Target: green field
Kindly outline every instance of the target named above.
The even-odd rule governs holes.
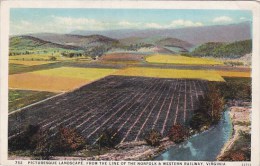
[[[72,78],[85,79],[91,81],[93,81],[104,77],[112,74],[117,71],[117,69],[101,68],[85,68],[67,67],[62,67],[58,68],[45,70],[43,70],[32,72],[35,74],[51,76],[64,77]]]
[[[20,90],[15,90],[9,89],[9,95],[8,93],[9,101],[9,112],[11,112],[18,109],[34,103],[42,100],[52,96],[56,95],[56,93],[48,92],[38,91]]]
[[[154,63],[167,64],[171,64],[188,65],[221,65],[224,63],[216,60],[203,58],[191,57],[184,56],[178,55],[171,55],[157,54],[155,55],[154,55],[146,57],[146,61],[149,63]]]
[[[39,70],[43,70],[48,69],[60,67],[64,65],[64,63],[60,62],[54,62],[56,63],[51,63],[39,65],[32,66],[28,66],[20,64],[16,64],[10,63],[9,66],[9,75],[23,73],[35,71]]]
[[[115,73],[115,75],[132,76],[152,77],[159,78],[173,78],[192,79],[200,79],[212,81],[218,81],[223,82],[224,80],[216,71],[204,70],[192,70],[184,69],[186,70],[174,69],[152,68],[144,67],[143,67],[131,67],[123,69]]]

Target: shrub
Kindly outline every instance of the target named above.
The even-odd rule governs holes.
[[[54,153],[54,143],[52,139],[54,137],[50,136],[52,135],[49,130],[40,130],[37,135],[34,136],[33,139],[36,143],[36,145],[34,150],[33,155],[36,156],[36,159],[48,160]]]
[[[245,161],[246,157],[245,156],[242,152],[233,152],[235,153],[231,154],[231,160],[234,161]]]
[[[54,137],[52,141],[53,141],[54,145],[54,152],[56,153],[60,153],[69,152],[77,150],[81,148],[86,144],[85,140],[75,129],[63,127],[60,127],[57,134]]]
[[[117,131],[119,130],[115,129],[107,129],[103,130],[99,136],[99,138],[97,142],[97,143],[100,147],[104,147],[113,148],[118,144],[119,144],[121,140],[121,136]]]
[[[214,124],[218,123],[221,118],[224,108],[224,99],[221,94],[219,90],[215,85],[209,84],[209,89],[206,95],[205,94],[204,104],[202,105],[202,109],[210,111],[207,113],[210,115],[212,124]]]
[[[36,144],[33,140],[32,142],[32,137],[37,134],[40,128],[40,126],[38,125],[28,125],[23,133],[19,134],[13,138],[8,141],[9,149],[12,150],[31,150],[35,148]]]
[[[51,61],[56,61],[58,59],[54,56],[50,56],[49,59]]]
[[[190,121],[190,126],[192,129],[199,130],[204,126],[210,126],[211,122],[211,119],[209,115],[204,113],[202,113],[198,111],[194,111],[195,113],[194,112],[193,116]]]
[[[152,130],[147,133],[146,133],[144,138],[148,145],[154,146],[158,146],[160,145],[160,141],[162,138],[161,134],[157,131],[153,129]]]
[[[184,126],[177,124],[178,125],[173,125],[171,129],[170,130],[168,135],[170,140],[176,143],[180,143],[184,141],[187,137],[188,139],[189,134],[188,129],[187,130]]]

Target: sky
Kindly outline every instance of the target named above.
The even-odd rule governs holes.
[[[125,29],[162,29],[171,28],[171,29],[187,27],[193,27],[228,24],[234,24],[246,21],[252,21],[252,12],[245,10],[193,10],[169,9],[165,10],[159,9],[62,9],[32,8],[28,9],[24,8],[13,8],[10,12],[10,35],[16,35],[32,33],[41,33],[45,32],[54,33],[69,33],[76,30],[87,30],[91,31]]]

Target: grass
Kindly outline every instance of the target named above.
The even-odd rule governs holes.
[[[251,77],[251,72],[241,72],[227,71],[217,71],[217,73],[224,77],[239,77],[239,78],[243,77],[247,77],[247,78]]]
[[[18,74],[14,74],[9,76],[9,87],[11,88],[31,90],[47,91],[54,92],[59,92],[72,90],[88,83],[104,77],[113,74],[118,69],[90,68],[85,68],[65,67],[58,67],[60,68],[56,68],[44,70],[40,70],[32,72]]]
[[[9,89],[8,99],[9,103],[9,112],[11,112],[18,109],[26,106],[31,104],[42,100],[52,96],[57,94],[55,93],[49,92],[37,91],[19,90],[15,90]]]
[[[9,75],[23,73],[35,71],[40,70],[44,70],[54,68],[60,67],[66,64],[62,62],[57,62],[55,63],[51,63],[43,64],[39,65],[29,66],[18,64],[14,64],[10,63],[9,66]]]
[[[35,61],[39,60],[37,61],[49,60],[51,55],[49,54],[30,54],[26,55],[19,55],[9,56],[9,60],[17,60],[28,61],[32,61],[37,60]],[[57,57],[59,56],[54,56]]]
[[[18,64],[28,66],[33,66],[47,64],[51,63],[55,63],[55,61],[29,61],[15,60],[9,60],[9,64]]]
[[[219,61],[204,58],[190,57],[178,55],[164,55],[158,54],[156,55],[148,56],[146,59],[147,62],[151,63],[155,63],[172,64],[176,64],[193,65],[221,65],[224,63]]]
[[[170,69],[154,68],[134,67],[129,67],[131,68],[122,69],[115,73],[115,75],[132,76],[152,77],[163,78],[179,78],[196,79],[200,79],[212,81],[224,81],[224,80],[218,73],[214,71],[204,70],[186,70]]]
[[[58,68],[45,70],[43,70],[32,72],[35,74],[51,76],[57,76],[62,77],[83,79],[91,81],[93,81],[111,74],[117,71],[117,69],[99,68],[85,68],[67,67],[62,67]]]
[[[89,61],[91,60],[90,57],[72,57],[72,58],[60,56],[62,55],[59,53],[46,53],[44,54],[31,54],[19,55],[9,56],[9,60],[13,60],[26,61],[48,61],[51,59],[49,58],[53,56],[55,57],[57,61],[66,61],[77,60],[75,61],[80,60]]]
[[[18,89],[28,90],[43,91],[56,92],[60,92],[72,90],[90,82],[89,80],[83,79],[70,78],[57,76],[52,76],[36,74],[31,72],[27,73],[25,73],[19,74],[9,75],[9,88]]]

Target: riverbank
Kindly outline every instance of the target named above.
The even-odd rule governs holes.
[[[94,153],[90,151],[92,150],[85,149],[77,152],[76,153],[69,156],[54,156],[50,158],[53,160],[116,160],[114,161],[123,160],[134,160],[136,161],[151,160],[156,156],[164,151],[165,151],[174,145],[174,142],[170,141],[168,137],[162,139],[160,145],[155,147],[153,147],[147,144],[146,141],[137,141],[120,144],[114,149],[107,149],[107,152],[103,154],[97,155],[99,154],[88,157],[86,155],[89,153]],[[20,156],[13,155],[9,156],[9,160],[16,159],[25,159],[29,160],[34,158],[27,156]]]
[[[220,153],[217,158],[217,160],[222,161],[242,161],[250,159],[250,157],[248,157],[248,150],[250,154],[250,150],[251,148],[250,146],[251,140],[247,138],[243,138],[246,137],[244,136],[250,134],[251,128],[251,103],[249,102],[243,102],[239,101],[241,102],[229,102],[230,107],[229,108],[229,112],[233,127],[233,130],[231,138],[226,142]]]

